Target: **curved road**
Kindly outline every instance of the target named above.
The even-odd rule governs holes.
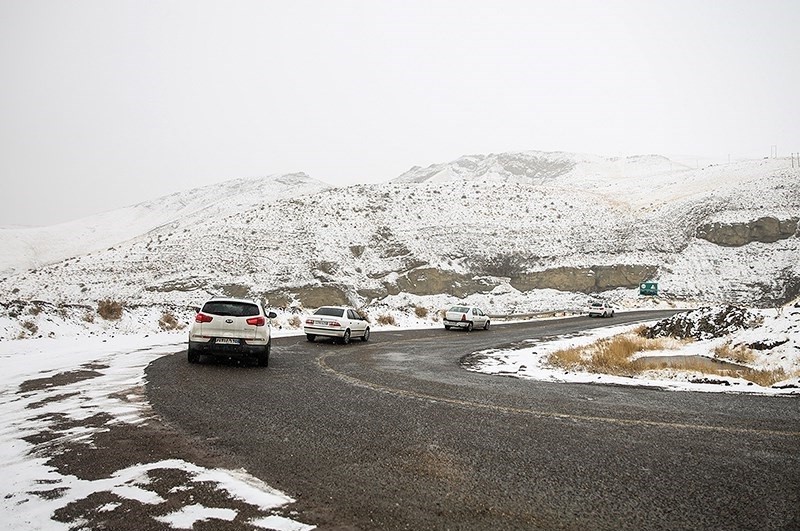
[[[800,528],[800,399],[663,391],[651,389],[600,385],[547,383],[468,372],[459,361],[472,352],[518,341],[577,332],[587,328],[665,316],[671,312],[630,312],[605,320],[584,317],[495,326],[488,331],[463,332],[435,330],[374,333],[368,344],[356,341],[346,346],[323,341],[308,344],[303,337],[275,338],[269,369],[210,363],[189,365],[183,353],[158,359],[147,369],[147,393],[159,415],[273,486],[297,499],[295,519],[329,530],[457,529],[462,530],[511,529],[748,529],[771,530]]]

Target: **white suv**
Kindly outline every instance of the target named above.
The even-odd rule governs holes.
[[[587,309],[587,313],[589,317],[593,317],[597,316],[604,317],[614,317],[614,308],[608,303],[604,301],[590,301],[589,305]]]
[[[278,316],[273,312],[265,313],[261,305],[254,300],[216,297],[206,301],[197,314],[189,332],[188,359],[189,363],[198,363],[202,354],[242,357],[255,357],[260,366],[268,366],[271,344],[269,320]]]

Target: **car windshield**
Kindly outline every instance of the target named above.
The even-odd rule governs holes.
[[[469,312],[469,307],[455,306],[449,310],[450,312],[467,313]]]
[[[323,307],[318,309],[314,313],[314,315],[318,315],[340,317],[344,317],[344,310],[340,308]]]
[[[260,315],[259,308],[256,304],[232,301],[209,301],[203,306],[202,311],[204,313],[223,316],[244,317],[256,316]]]

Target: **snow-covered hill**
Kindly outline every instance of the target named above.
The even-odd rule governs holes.
[[[41,300],[58,305],[95,303],[110,298],[130,306],[151,304],[196,305],[211,294],[244,295],[263,298],[273,307],[348,303],[381,311],[408,311],[419,306],[434,311],[458,299],[482,305],[491,313],[520,313],[583,307],[588,296],[603,296],[623,307],[671,304],[734,303],[750,306],[771,306],[795,297],[800,289],[800,240],[796,234],[800,213],[800,172],[786,159],[768,159],[691,169],[655,155],[615,159],[559,153],[532,152],[470,157],[424,169],[415,168],[389,183],[331,188],[301,175],[235,181],[176,195],[76,223],[84,232],[74,230],[69,224],[42,229],[50,240],[21,237],[17,249],[28,248],[41,265],[0,279],[0,301]],[[659,281],[662,298],[641,299],[637,287],[643,280]],[[88,233],[103,243],[89,247]],[[64,248],[51,248],[47,242],[61,242]],[[111,229],[130,226],[123,235]],[[53,262],[59,251],[67,259]]]
[[[59,262],[63,260],[102,250],[146,233],[159,227],[198,214],[202,216],[214,216],[221,212],[247,208],[325,189],[330,186],[313,179],[302,173],[286,175],[276,175],[253,179],[238,179],[173,194],[131,206],[52,226],[25,228],[0,228],[0,275],[8,275]]]

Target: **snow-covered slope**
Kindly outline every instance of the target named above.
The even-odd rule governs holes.
[[[519,313],[582,307],[589,295],[603,296],[624,307],[660,304],[728,303],[768,306],[793,298],[800,289],[800,238],[796,237],[800,208],[800,170],[792,169],[789,159],[761,160],[691,169],[657,156],[610,159],[580,155],[531,153],[462,158],[453,163],[411,171],[389,183],[333,188],[294,175],[288,180],[305,183],[284,194],[286,183],[276,179],[187,192],[198,208],[165,203],[167,212],[154,209],[149,231],[84,254],[0,280],[0,300],[42,300],[58,304],[95,304],[97,300],[114,299],[131,306],[142,304],[196,305],[211,294],[245,295],[265,298],[272,307],[342,303],[400,311],[420,305],[434,311],[455,300],[468,300],[485,307],[490,313]],[[640,299],[637,287],[642,280],[658,280],[662,295],[661,299]],[[73,235],[53,229],[55,236],[71,242]]]
[[[218,184],[173,194],[131,206],[52,226],[29,228],[0,228],[0,275],[7,275],[43,266],[104,249],[148,232],[158,227],[201,212],[206,216],[213,216],[224,211],[228,212],[319,191],[329,187],[325,184],[315,180],[302,173],[286,175],[275,175],[254,179],[237,179]]]

